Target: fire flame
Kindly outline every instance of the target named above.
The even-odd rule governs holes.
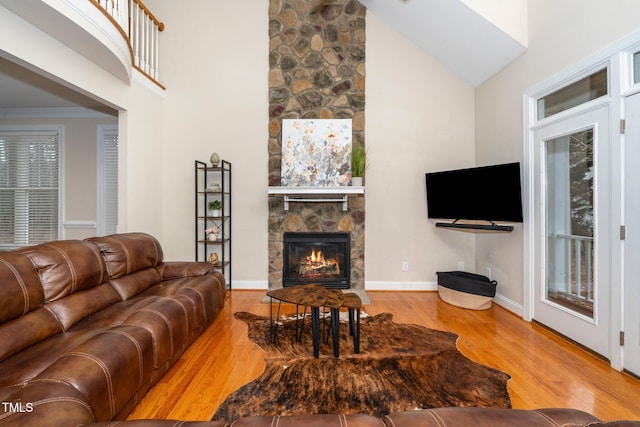
[[[316,271],[320,271],[324,269],[330,268],[331,272],[327,274],[340,274],[340,268],[338,260],[332,258],[330,259],[326,259],[322,251],[318,250],[312,249],[310,254],[300,260],[299,267],[300,273],[305,274],[317,274]]]
[[[308,258],[310,262],[314,264],[317,263],[325,263],[324,253],[320,250],[316,251],[317,250],[312,250],[311,254]]]

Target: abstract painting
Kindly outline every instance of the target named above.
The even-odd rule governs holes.
[[[282,128],[282,167],[281,186],[287,186],[336,187],[349,185],[351,174],[352,119],[283,119]]]

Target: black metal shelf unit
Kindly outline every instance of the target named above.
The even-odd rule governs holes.
[[[225,277],[228,289],[232,287],[231,236],[232,227],[232,181],[231,176],[232,166],[230,162],[223,160],[216,166],[209,166],[203,162],[195,160],[195,261],[211,261],[217,270],[221,271]],[[210,204],[215,201],[219,201],[219,209],[210,209]],[[217,228],[219,233],[208,233],[212,228]],[[209,237],[212,234],[216,237]]]

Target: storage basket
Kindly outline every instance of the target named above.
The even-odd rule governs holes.
[[[495,295],[497,282],[491,280],[485,276],[461,271],[453,271],[451,272],[437,272],[438,282],[438,292],[441,299],[449,304],[469,309],[478,310],[485,310],[490,308]]]

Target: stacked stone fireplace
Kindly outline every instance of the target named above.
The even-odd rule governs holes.
[[[269,15],[270,50],[269,55],[269,186],[281,186],[282,119],[352,119],[353,143],[364,145],[365,69],[365,8],[356,0],[270,0]],[[351,195],[344,210],[341,202],[290,203],[287,211],[282,196],[269,197],[269,289],[284,286],[285,249],[284,238],[286,233],[313,233],[315,238],[325,232],[328,238],[338,232],[348,236],[348,283],[331,284],[335,287],[364,290],[365,195]]]

